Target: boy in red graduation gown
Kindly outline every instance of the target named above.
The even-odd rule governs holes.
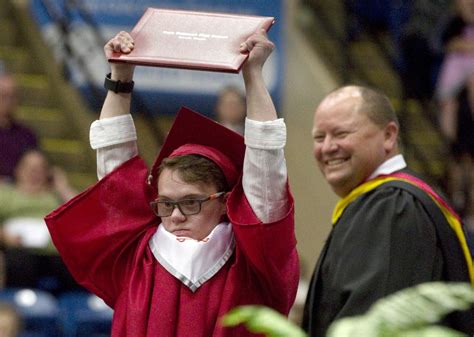
[[[219,318],[235,306],[249,304],[267,305],[287,315],[294,300],[299,274],[295,240],[293,199],[289,191],[283,149],[286,139],[285,123],[278,119],[272,101],[263,81],[262,67],[274,47],[263,30],[248,38],[241,46],[241,52],[250,52],[242,71],[246,88],[247,110],[245,146],[242,137],[206,118],[184,109],[179,114],[151,171],[137,155],[135,128],[129,113],[133,72],[133,65],[111,64],[111,81],[121,81],[122,86],[108,92],[100,118],[91,125],[91,145],[97,152],[99,182],[95,185],[46,217],[53,241],[77,281],[102,298],[114,309],[112,336],[157,336],[164,337],[215,336],[252,336],[243,328],[224,328],[219,323]],[[104,49],[107,57],[113,52],[129,53],[135,43],[128,33],[121,32],[107,43]]]

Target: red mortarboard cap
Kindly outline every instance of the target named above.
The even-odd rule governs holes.
[[[244,138],[239,134],[206,117],[187,108],[182,107],[179,111],[162,147],[158,156],[153,165],[149,181],[153,189],[156,189],[158,176],[157,172],[162,160],[168,157],[173,156],[192,154],[201,155],[211,160],[221,168],[225,175],[230,188],[234,186],[242,172],[245,149]]]

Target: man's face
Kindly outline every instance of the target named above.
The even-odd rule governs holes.
[[[198,214],[188,215],[183,215],[176,206],[171,215],[167,217],[162,217],[162,223],[167,231],[177,236],[184,237],[188,237],[197,240],[201,240],[208,236],[213,229],[220,223],[221,218],[226,212],[226,208],[224,198],[219,198],[202,203],[201,210]],[[161,201],[179,201],[185,199],[202,199],[217,192],[215,186],[203,183],[195,183],[191,184],[183,181],[179,172],[171,169],[164,169],[161,173],[158,180],[158,199]]]
[[[315,111],[313,132],[314,146],[314,155],[321,171],[333,190],[341,197],[346,195],[370,176],[373,171],[387,159],[386,136],[385,130],[374,124],[365,113],[356,111],[361,98],[355,94],[340,94],[327,97]]]

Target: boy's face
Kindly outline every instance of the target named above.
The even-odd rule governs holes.
[[[201,210],[198,214],[188,215],[183,215],[179,209],[175,207],[170,216],[161,218],[163,225],[168,232],[180,237],[188,237],[197,240],[201,240],[207,237],[212,230],[220,223],[221,218],[226,212],[225,198],[218,198],[216,199],[207,201],[202,203]],[[179,201],[185,199],[202,199],[206,198],[210,195],[221,191],[217,191],[215,186],[199,182],[197,183],[188,183],[182,180],[179,172],[171,169],[164,169],[161,173],[158,180],[158,199],[161,201]]]

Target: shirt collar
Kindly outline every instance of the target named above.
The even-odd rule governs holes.
[[[399,154],[387,160],[383,163],[371,174],[367,180],[370,180],[376,177],[376,176],[389,174],[407,167],[407,165],[404,159],[403,155]]]

